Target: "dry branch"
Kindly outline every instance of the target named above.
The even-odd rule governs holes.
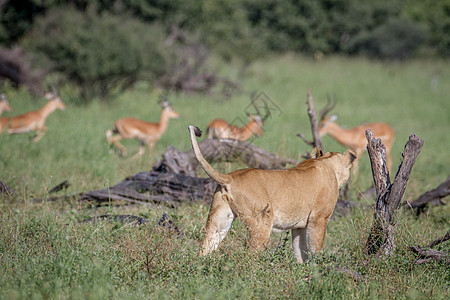
[[[425,247],[413,246],[409,247],[410,251],[418,255],[418,259],[414,263],[420,264],[427,263],[431,261],[444,261],[448,264],[450,264],[450,257],[449,253],[432,249],[431,248],[450,239],[450,230],[446,234],[446,235],[434,241],[430,242],[426,248]]]
[[[302,133],[298,133],[297,136],[298,136],[307,144],[313,147],[317,147],[321,150],[323,151],[322,141],[318,129],[319,127],[317,118],[313,103],[312,95],[310,90],[308,90],[307,97],[308,111],[307,111],[309,116],[311,127],[313,137],[313,141],[308,141]]]
[[[388,169],[386,162],[386,154],[385,149],[381,142],[381,139],[375,139],[371,130],[366,130],[366,135],[368,142],[367,148],[371,162],[374,182],[377,196],[375,218],[373,226],[367,242],[367,250],[369,254],[374,254],[380,252],[384,254],[392,255],[395,248],[395,244],[394,240],[396,227],[395,215],[405,191],[409,177],[416,159],[423,145],[423,141],[415,135],[411,135],[405,146],[402,163],[400,165],[393,184],[390,181]]]
[[[444,236],[433,241],[428,244],[428,247],[431,248],[435,246],[448,240],[450,240],[450,231],[448,231],[445,236]]]
[[[446,204],[441,200],[449,195],[450,195],[450,175],[447,179],[436,188],[427,192],[423,194],[417,199],[410,203],[406,202],[404,205],[406,204],[413,209],[416,209],[417,215],[421,213],[427,208],[429,204],[442,205]]]
[[[9,187],[9,186],[1,181],[0,182],[0,195],[4,194],[10,196],[14,194],[14,190]]]

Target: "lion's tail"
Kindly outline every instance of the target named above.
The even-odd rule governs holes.
[[[195,156],[209,177],[215,181],[219,184],[229,184],[231,181],[231,177],[226,174],[222,174],[216,171],[205,159],[201,153],[197,141],[196,136],[200,137],[202,133],[198,127],[190,125],[188,126],[190,133],[191,142]]]

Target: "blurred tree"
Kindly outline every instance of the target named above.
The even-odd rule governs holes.
[[[93,8],[83,13],[70,7],[50,9],[46,15],[37,19],[34,28],[27,36],[23,44],[28,50],[41,54],[40,61],[79,87],[82,97],[86,99],[95,96],[105,97],[111,93],[129,87],[138,80],[152,80],[165,73],[169,67],[170,52],[162,47],[165,36],[163,28],[155,25],[149,25],[126,16],[114,16],[109,13],[105,12],[98,15]]]
[[[312,53],[317,50],[328,52],[329,46],[326,37],[326,32],[330,31],[331,25],[327,18],[326,12],[322,7],[320,1],[297,1],[291,0],[275,1],[265,0],[261,1],[253,0],[244,1],[248,11],[250,21],[256,29],[258,36],[265,41],[269,49],[279,52],[289,51],[308,52]]]
[[[281,53],[289,51],[311,54],[316,53],[337,53],[351,55],[363,54],[379,58],[407,58],[423,49],[422,53],[438,54],[447,57],[450,53],[450,0],[384,0],[372,1],[350,0],[275,0],[202,0],[198,1],[166,0],[0,0],[0,45],[7,50],[17,46],[24,46],[29,54],[39,58],[40,66],[58,72],[64,78],[78,86],[83,96],[87,98],[95,94],[104,96],[115,90],[123,89],[144,78],[152,80],[180,69],[173,66],[186,60],[186,56],[165,44],[165,37],[178,27],[188,39],[211,52],[218,54],[226,60],[237,59],[243,61],[244,65],[271,52]]]
[[[428,36],[427,28],[420,24],[408,20],[398,19],[397,18],[388,21],[384,24],[379,26],[369,33],[365,35],[359,35],[358,38],[353,41],[353,48],[356,52],[366,54],[369,56],[385,59],[405,59],[413,55],[415,50],[421,46],[427,40]]]
[[[33,26],[34,19],[38,16],[44,13],[47,9],[59,4],[62,0],[0,0],[0,44],[10,46],[19,41],[21,37],[29,31]]]
[[[450,57],[450,0],[420,0],[422,1],[414,0],[407,0],[405,4],[405,9],[404,14],[414,20],[427,27],[430,32],[430,37],[428,47],[433,50],[438,54],[445,57]]]

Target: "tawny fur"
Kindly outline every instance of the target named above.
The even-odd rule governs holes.
[[[212,139],[212,138],[219,139],[229,139],[242,141],[246,141],[254,135],[261,136],[263,132],[262,130],[263,124],[261,117],[252,115],[249,115],[250,121],[244,126],[240,128],[234,125],[229,124],[224,120],[220,119],[216,119],[210,122],[207,127],[207,138]]]
[[[358,169],[358,161],[362,154],[366,150],[367,144],[367,140],[365,134],[365,130],[370,129],[374,135],[375,138],[380,138],[386,150],[386,163],[390,172],[392,165],[391,151],[395,137],[395,132],[388,124],[377,122],[360,125],[350,129],[344,129],[335,123],[336,116],[333,116],[325,119],[320,123],[319,130],[319,134],[322,136],[328,134],[339,143],[345,147],[354,151],[356,158],[352,171],[352,173],[356,174]]]
[[[300,264],[308,258],[308,252],[316,253],[322,249],[324,241],[327,223],[332,214],[337,201],[339,188],[348,180],[349,172],[354,156],[349,150],[344,153],[329,153],[323,154],[315,149],[312,154],[318,158],[306,160],[293,168],[285,170],[266,170],[250,168],[235,171],[229,174],[222,174],[213,169],[200,152],[195,135],[199,133],[199,129],[193,126],[189,126],[192,146],[196,157],[209,177],[218,183],[212,202],[206,226],[206,235],[202,245],[202,255],[206,255],[217,248],[226,235],[236,217],[240,218],[248,231],[251,250],[257,250],[264,249],[269,239],[271,231],[277,231],[292,230],[292,243],[295,257]],[[309,242],[308,250],[307,237]]]
[[[179,114],[167,103],[163,108],[160,115],[160,119],[158,123],[149,122],[133,118],[124,118],[114,121],[115,130],[107,130],[106,133],[107,140],[109,144],[114,144],[121,152],[123,156],[127,155],[126,149],[119,141],[123,139],[138,139],[141,143],[139,151],[134,157],[141,156],[145,151],[145,143],[148,147],[149,156],[151,155],[154,145],[161,137],[166,130],[168,126],[169,119],[174,118],[178,118]],[[114,135],[115,132],[118,135]]]
[[[60,97],[52,94],[47,94],[46,96],[49,100],[41,109],[33,111],[28,112],[17,116],[11,117],[4,117],[0,118],[0,132],[6,131],[9,134],[26,133],[24,132],[36,131],[36,135],[33,141],[38,142],[45,134],[48,129],[45,125],[45,122],[48,116],[57,109],[64,110],[66,108],[65,104],[61,101]]]

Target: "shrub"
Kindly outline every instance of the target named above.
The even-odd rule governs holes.
[[[424,44],[428,37],[428,32],[426,28],[419,24],[411,21],[399,19],[393,19],[369,32],[361,34],[354,41],[354,51],[360,53],[366,54],[370,56],[375,56],[384,59],[405,59],[414,54],[414,51]]]
[[[105,97],[116,91],[129,87],[138,80],[148,80],[153,79],[163,74],[168,67],[170,54],[162,47],[164,34],[163,29],[156,25],[149,25],[135,19],[124,16],[115,16],[105,12],[99,15],[94,10],[87,10],[84,14],[72,8],[58,8],[50,11],[44,16],[38,19],[34,28],[25,41],[26,47],[39,54],[49,61],[52,69],[60,73],[67,80],[79,87],[81,96],[85,99],[95,96]]]

